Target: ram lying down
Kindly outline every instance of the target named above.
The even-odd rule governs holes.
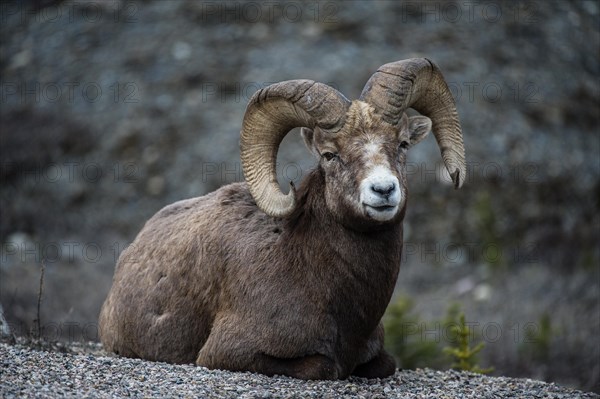
[[[456,189],[463,184],[466,170],[461,130],[453,98],[438,67],[428,59],[406,59],[384,65],[369,79],[359,99],[351,102],[332,87],[309,80],[293,80],[274,84],[258,91],[249,102],[243,121],[240,148],[246,182],[227,185],[207,195],[170,204],[150,219],[117,263],[112,287],[100,313],[100,336],[106,349],[124,356],[176,363],[194,363],[210,368],[253,371],[269,375],[281,374],[303,379],[340,379],[353,375],[371,378],[389,376],[396,370],[393,358],[383,349],[384,332],[380,321],[394,290],[400,264],[403,241],[402,224],[406,208],[406,152],[432,130]],[[296,189],[292,184],[288,195],[283,194],[276,180],[275,164],[279,146],[286,133],[299,126],[306,145],[320,161]],[[410,106],[424,116],[407,117],[405,110]]]

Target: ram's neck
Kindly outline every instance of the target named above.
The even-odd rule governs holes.
[[[286,233],[298,255],[310,261],[305,267],[310,269],[305,271],[318,276],[330,284],[333,303],[341,306],[336,311],[343,313],[349,312],[352,319],[370,329],[379,321],[393,293],[400,265],[402,244],[402,222],[378,230],[358,231],[345,227],[336,220],[326,207],[324,196],[324,178],[317,169],[308,176],[298,190],[298,209],[287,222]]]

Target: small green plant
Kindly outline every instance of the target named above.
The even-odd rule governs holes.
[[[409,298],[405,297],[400,297],[388,307],[384,320],[384,326],[386,333],[386,347],[397,359],[401,368],[408,369],[413,369],[419,367],[432,367],[439,363],[440,355],[438,346],[436,342],[423,339],[424,337],[423,330],[426,326],[417,315],[412,314],[413,304]]]
[[[450,356],[453,360],[452,368],[465,371],[469,371],[477,373],[486,374],[492,372],[494,368],[482,368],[477,365],[477,355],[484,347],[484,343],[481,342],[470,348],[470,339],[471,333],[469,327],[466,325],[464,312],[458,316],[458,322],[450,326],[451,332],[454,339],[451,340],[451,346],[444,347],[443,352]]]
[[[440,321],[423,322],[413,311],[413,303],[408,297],[400,297],[389,306],[383,319],[386,333],[386,349],[392,353],[398,361],[401,368],[412,369],[419,367],[428,367],[438,369],[452,368],[485,374],[492,372],[493,368],[482,368],[477,365],[477,355],[484,347],[483,342],[471,347],[474,334],[466,323],[464,314],[456,303],[449,306],[445,317]],[[444,344],[448,345],[442,348]]]
[[[532,324],[525,329],[525,343],[520,347],[521,352],[535,360],[542,362],[546,362],[549,356],[551,341],[555,331],[552,325],[551,319],[548,313],[544,313],[540,318],[537,324]]]

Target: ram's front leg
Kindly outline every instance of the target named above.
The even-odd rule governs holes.
[[[377,356],[368,362],[359,365],[353,370],[352,375],[364,378],[383,378],[388,377],[394,374],[396,370],[396,366],[395,361],[392,356],[383,349],[381,349]]]
[[[293,358],[280,358],[260,353],[251,353],[244,349],[242,345],[228,348],[232,351],[222,348],[215,348],[218,353],[211,353],[206,347],[201,350],[196,362],[197,365],[206,367],[210,369],[223,369],[233,371],[250,371],[270,376],[279,375],[283,375],[304,380],[334,380],[338,378],[338,372],[334,361],[325,356],[317,354]]]
[[[366,344],[358,365],[354,369],[351,374],[357,376],[365,378],[385,378],[395,373],[396,365],[394,358],[383,349],[384,341],[384,331],[382,323],[379,323],[375,330],[370,337]]]
[[[212,327],[210,335],[200,351],[196,360],[196,364],[211,369],[220,369],[234,371],[252,371],[270,376],[277,375],[284,375],[305,380],[338,379],[339,375],[335,362],[329,357],[319,354],[315,354],[285,358],[277,357],[266,354],[257,346],[258,342],[253,334],[247,334],[254,329],[250,326],[244,327],[243,321],[235,317],[221,317]]]
[[[300,379],[305,380],[334,380],[339,378],[338,371],[335,362],[329,358],[323,355],[317,354],[293,358],[279,358],[268,355],[262,354],[257,356],[253,366],[252,371],[271,376],[278,374]]]

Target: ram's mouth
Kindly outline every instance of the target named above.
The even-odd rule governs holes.
[[[395,215],[398,209],[398,205],[371,205],[363,203],[367,216],[378,221],[386,221],[392,219]]]
[[[385,212],[394,210],[398,207],[397,206],[393,205],[388,205],[374,206],[366,204],[365,203],[365,207],[379,212]]]

